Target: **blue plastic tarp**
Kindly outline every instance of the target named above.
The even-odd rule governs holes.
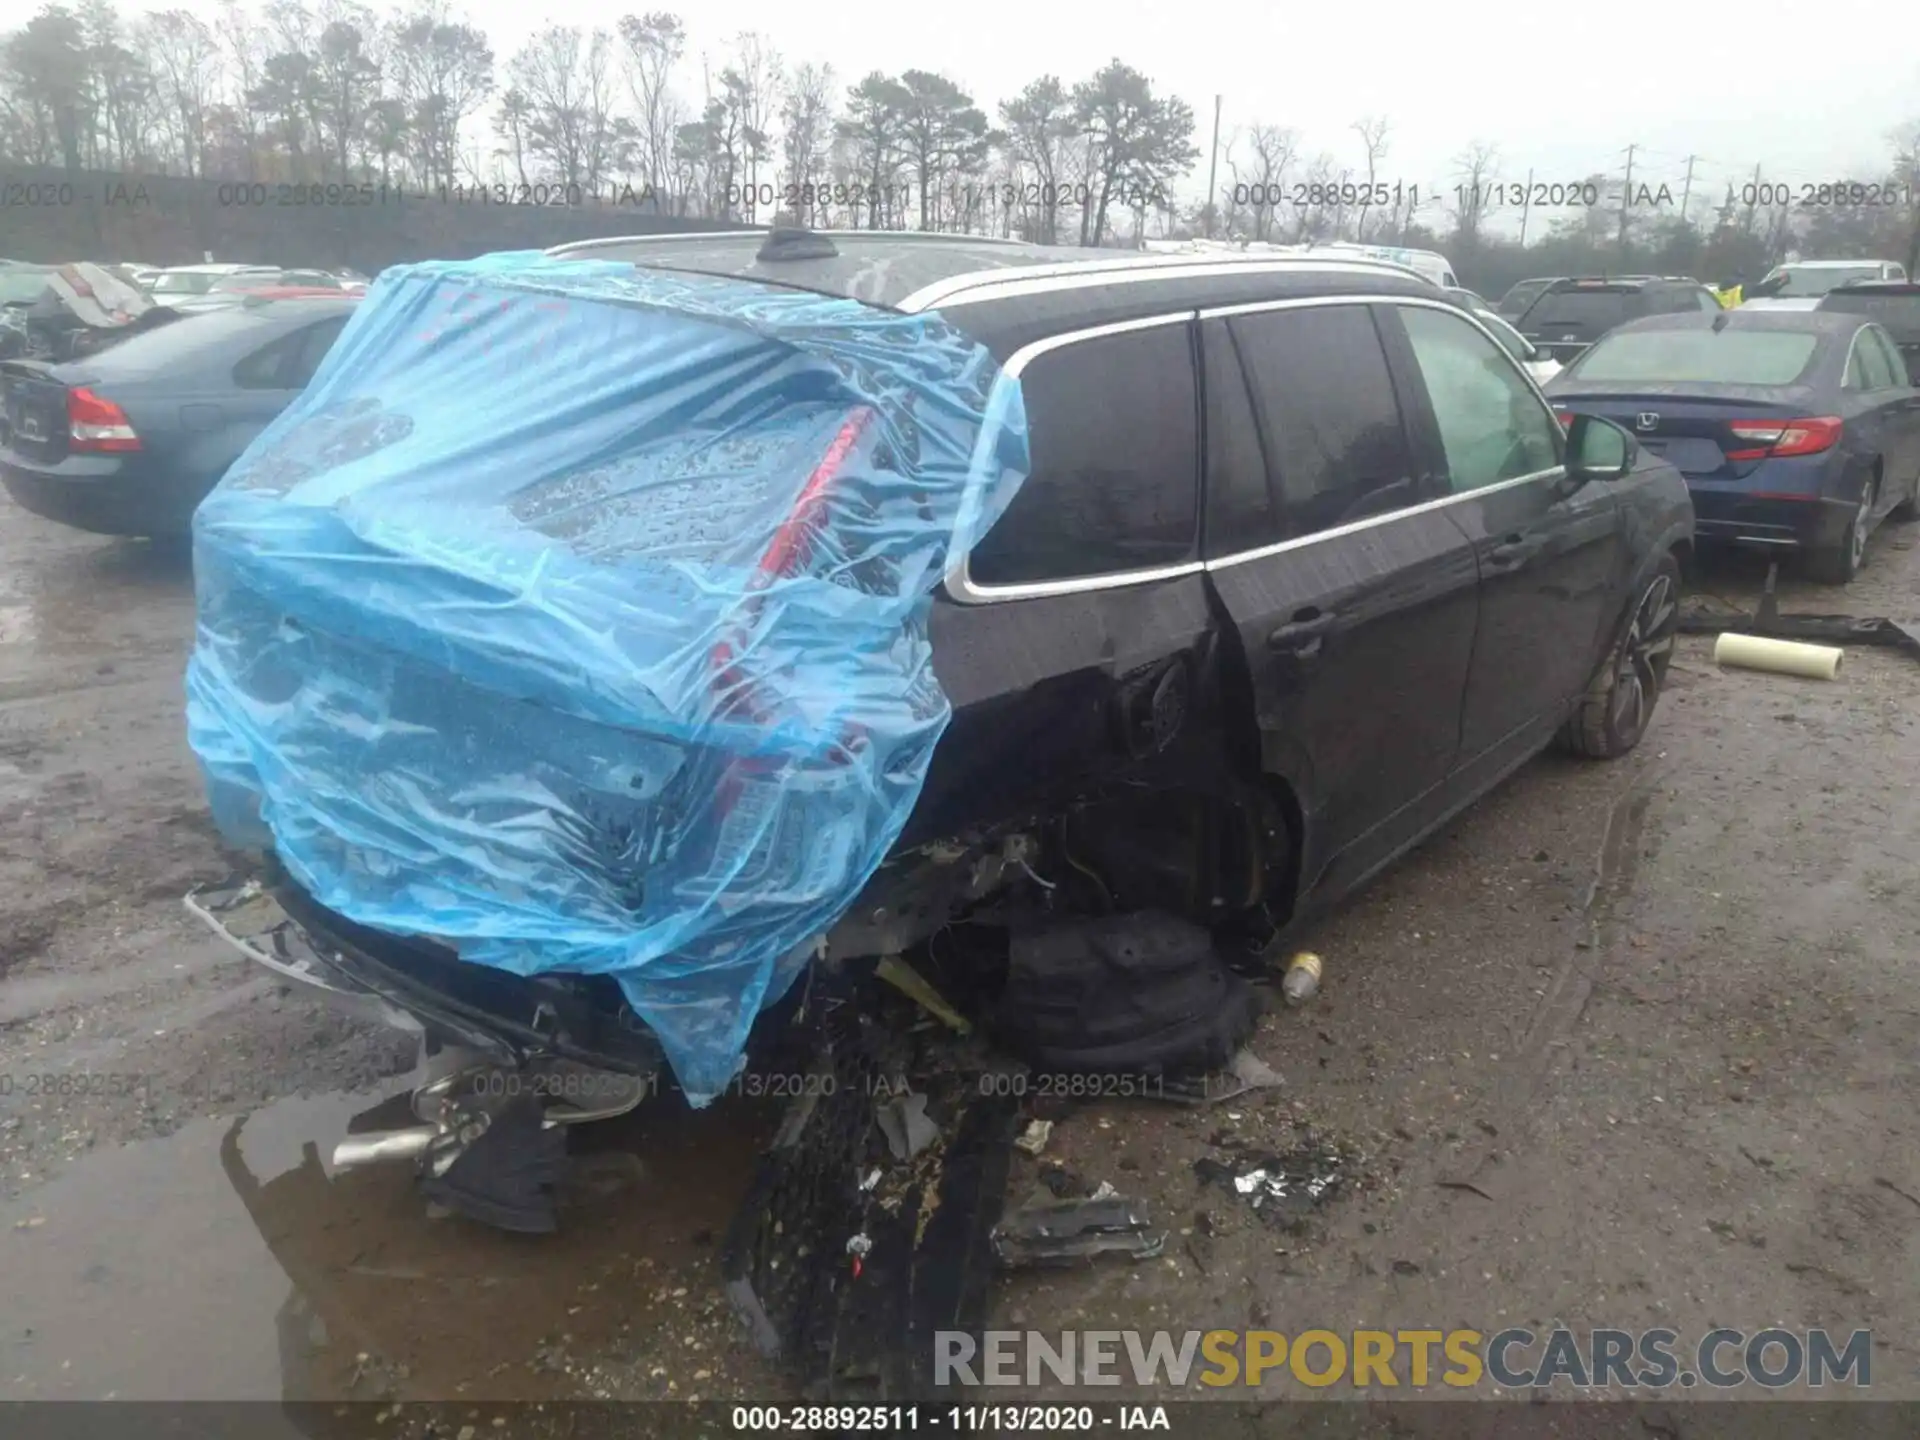
[[[198,634],[187,677],[189,732],[220,828],[234,844],[270,848],[317,901],[364,926],[446,942],[464,959],[518,973],[593,973],[614,976],[697,1105],[729,1086],[756,1014],[780,996],[886,855],[910,813],[950,710],[932,666],[927,617],[939,577],[1002,513],[1028,466],[1020,390],[983,348],[944,321],[793,290],[534,253],[384,271],[301,396],[239,459],[194,517]]]

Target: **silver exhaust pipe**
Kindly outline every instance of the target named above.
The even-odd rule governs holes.
[[[379,1162],[414,1159],[425,1153],[440,1132],[440,1127],[431,1124],[407,1129],[350,1136],[338,1143],[333,1150],[333,1167],[337,1172]]]

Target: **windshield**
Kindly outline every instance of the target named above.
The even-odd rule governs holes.
[[[46,290],[52,271],[43,269],[0,269],[0,304],[24,304],[36,300]]]
[[[1727,328],[1723,330],[1653,330],[1623,333],[1603,338],[1571,368],[1580,381],[1618,383],[1692,383],[1773,386],[1792,384],[1805,372],[1815,353],[1819,337],[1802,333]]]
[[[208,293],[218,276],[208,272],[167,271],[155,278],[150,291],[155,295],[194,295]]]
[[[1550,330],[1558,328],[1606,329],[1630,319],[1637,318],[1643,313],[1644,299],[1642,292],[1635,290],[1594,290],[1546,292],[1528,309],[1523,318],[1524,328],[1529,331]]]
[[[1763,284],[1768,298],[1802,298],[1823,296],[1836,287],[1849,281],[1879,278],[1879,265],[1867,265],[1844,267],[1807,267],[1789,265],[1773,272]],[[1785,282],[1776,289],[1772,286],[1783,278]]]

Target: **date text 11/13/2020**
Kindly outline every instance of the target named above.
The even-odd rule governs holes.
[[[1109,211],[1162,208],[1171,202],[1170,192],[1157,183],[1074,181],[1070,182],[951,182],[925,188],[910,182],[744,182],[719,187],[717,198],[733,209],[769,209],[800,213],[814,208],[842,206],[893,214],[915,211],[923,201],[940,214],[975,213],[996,210],[1043,210],[1106,205]]]

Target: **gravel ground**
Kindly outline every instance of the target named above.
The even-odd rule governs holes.
[[[1541,758],[1309,937],[1328,969],[1317,1000],[1265,1019],[1254,1048],[1286,1078],[1280,1089],[1195,1111],[1137,1101],[1084,1105],[1063,1116],[1043,1157],[1016,1160],[1016,1199],[1053,1163],[1145,1199],[1172,1232],[1161,1259],[1005,1280],[995,1322],[1014,1328],[1470,1328],[1796,1326],[1874,1329],[1876,1396],[1915,1395],[1920,1168],[1913,1069],[1916,956],[1920,665],[1888,651],[1855,650],[1834,684],[1717,670],[1706,641],[1687,639],[1644,746],[1612,766]],[[0,1276],[0,1397],[515,1399],[776,1396],[785,1392],[739,1340],[713,1283],[713,1236],[739,1197],[773,1117],[731,1101],[702,1116],[654,1106],[614,1128],[559,1237],[532,1241],[428,1219],[397,1168],[328,1178],[319,1160],[354,1118],[400,1090],[412,1053],[396,1040],[285,997],[196,926],[179,895],[226,873],[182,733],[180,672],[191,635],[191,589],[183,556],[71,534],[0,504]],[[1350,1153],[1343,1189],[1302,1223],[1275,1226],[1193,1174],[1196,1159],[1286,1146],[1306,1136]],[[1848,594],[1786,585],[1786,606],[1920,617],[1919,532],[1893,528]],[[1712,566],[1702,587],[1750,605],[1756,568]]]

